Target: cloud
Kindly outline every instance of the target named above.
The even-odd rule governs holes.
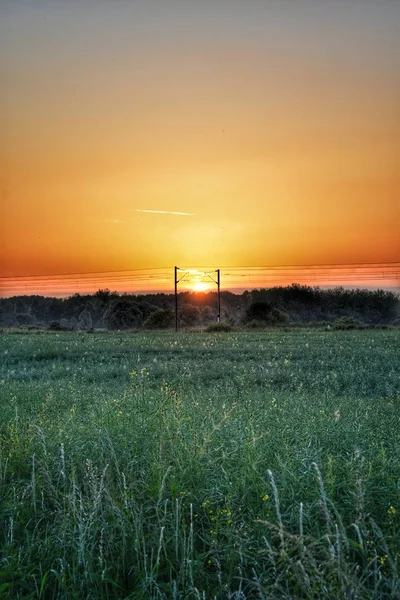
[[[168,211],[160,210],[140,209],[136,209],[136,212],[146,213],[157,214],[171,215],[182,216],[195,216],[195,213],[191,213],[178,211]]]

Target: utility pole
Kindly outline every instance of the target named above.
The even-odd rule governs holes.
[[[175,330],[177,333],[178,329],[178,293],[177,289],[178,283],[178,268],[176,265],[174,268],[174,279],[175,299]]]
[[[221,313],[221,305],[220,286],[220,269],[217,269],[217,278],[218,298],[218,307],[217,322],[220,323]]]

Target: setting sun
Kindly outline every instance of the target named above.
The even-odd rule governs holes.
[[[192,285],[192,287],[193,291],[198,292],[204,292],[209,290],[209,286],[207,283],[203,282],[197,282]]]

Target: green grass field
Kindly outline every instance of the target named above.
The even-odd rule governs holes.
[[[347,599],[400,598],[400,442],[400,331],[331,332],[306,330],[289,332],[142,334],[117,333],[5,334],[0,336],[1,375],[0,466],[0,598],[89,599],[110,598],[221,599],[280,598]]]

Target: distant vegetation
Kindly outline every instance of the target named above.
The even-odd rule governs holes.
[[[225,291],[221,293],[222,307],[221,322],[232,326],[245,325],[249,328],[309,324],[323,324],[345,329],[373,325],[400,324],[400,303],[398,294],[389,291],[360,289],[350,290],[339,288],[324,290],[319,288],[294,284],[290,286],[251,290],[238,295]],[[22,296],[0,299],[0,327],[49,327],[60,330],[95,329],[121,330],[126,329],[167,329],[174,326],[174,298],[173,294],[121,295],[106,289],[91,295],[76,294],[65,299],[36,296]],[[207,327],[216,320],[217,296],[215,292],[201,293],[185,292],[179,294],[179,326],[185,328]]]

